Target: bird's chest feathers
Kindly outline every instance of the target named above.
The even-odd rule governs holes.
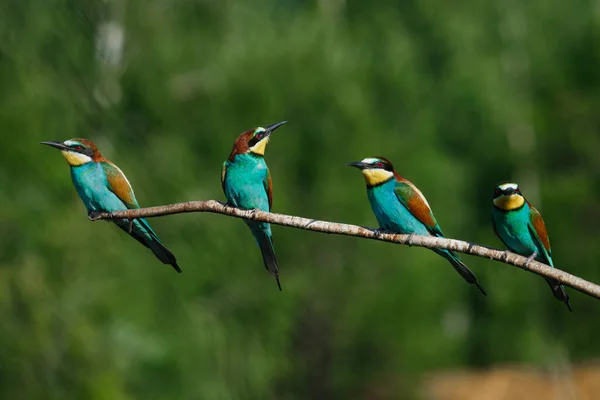
[[[368,197],[373,211],[380,226],[385,229],[394,232],[406,234],[414,233],[421,235],[429,235],[429,233],[424,225],[418,221],[402,203],[398,199],[394,191],[395,187],[395,182],[391,181],[381,185],[367,189]]]
[[[268,199],[264,184],[265,179],[267,179],[268,171],[267,166],[263,158],[244,154],[236,156],[233,162],[228,163],[225,177],[226,195],[229,201],[235,205],[244,208],[258,208],[268,210]]]
[[[77,192],[88,210],[101,210],[100,204],[103,202],[103,196],[108,196],[110,193],[107,188],[107,182],[105,173],[100,164],[94,163],[88,163],[83,165],[71,168],[71,174],[73,182]]]
[[[235,184],[234,186],[258,184],[262,185],[263,180],[267,178],[268,171],[266,163],[262,157],[257,157],[250,155],[245,154],[241,155],[237,155],[233,162],[229,162],[227,166],[226,177],[227,180]]]
[[[498,210],[494,209],[494,216],[496,224],[496,229],[498,233],[509,248],[518,253],[524,255],[529,255],[537,250],[537,245],[529,229],[529,210],[526,206],[518,210],[506,212],[502,212]]]

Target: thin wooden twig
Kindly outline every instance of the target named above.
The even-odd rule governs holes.
[[[562,283],[590,296],[600,299],[600,286],[568,273],[540,262],[534,261],[528,262],[527,258],[508,251],[504,251],[454,239],[425,236],[383,233],[376,230],[355,225],[318,220],[289,215],[265,212],[258,210],[244,210],[229,206],[215,200],[196,201],[160,206],[120,211],[109,213],[100,213],[89,218],[93,220],[104,219],[130,219],[162,216],[182,213],[199,212],[208,212],[221,214],[244,219],[260,221],[278,225],[325,233],[351,236],[432,249],[446,249],[481,257],[518,267],[525,270],[544,277],[556,279]]]

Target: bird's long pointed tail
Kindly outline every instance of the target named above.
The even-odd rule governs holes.
[[[483,295],[487,295],[486,291],[481,285],[478,281],[476,276],[464,263],[454,252],[446,250],[433,250],[437,253],[448,260],[457,272],[462,276],[464,280],[471,284],[473,284],[480,290]]]
[[[253,231],[261,251],[265,267],[274,277],[280,291],[282,290],[279,278],[279,268],[277,258],[273,246],[272,240],[270,236],[266,233],[262,231]]]
[[[550,287],[552,291],[555,298],[560,301],[564,302],[565,304],[571,312],[573,311],[571,307],[570,302],[569,296],[564,287],[559,281],[549,278],[545,278]]]
[[[157,258],[165,264],[169,264],[179,273],[183,272],[178,265],[176,258],[172,252],[168,249],[158,240],[151,241],[149,246],[150,248]]]
[[[150,249],[159,260],[165,264],[171,265],[178,273],[182,272],[173,253],[162,244],[157,236],[146,221],[145,219],[135,219],[132,224],[127,220],[114,221],[119,227],[142,244]]]

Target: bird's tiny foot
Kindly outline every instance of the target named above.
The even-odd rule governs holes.
[[[254,218],[256,216],[257,212],[261,211],[260,210],[256,208],[255,208],[251,210],[251,214]]]
[[[536,250],[533,254],[528,257],[524,265],[526,267],[528,267],[529,263],[535,259],[537,257],[538,253]]]
[[[375,228],[377,229],[373,229],[373,233],[374,233],[376,238],[379,239],[380,239],[383,234],[386,233],[384,229],[382,228]]]
[[[501,258],[505,263],[508,259],[508,255],[510,254],[510,251],[507,249],[502,252],[503,253],[501,257]]]
[[[315,219],[310,220],[307,224],[305,224],[304,228],[307,228],[315,222],[318,220]]]
[[[413,244],[414,233],[413,233],[409,234],[409,235],[407,243],[410,248],[411,246],[412,248]]]
[[[470,243],[469,243],[467,248],[468,252],[468,253],[472,254],[473,248],[474,248],[474,244]]]
[[[99,219],[101,214],[100,212],[91,210],[92,211],[88,211],[88,219],[91,221],[95,221]]]

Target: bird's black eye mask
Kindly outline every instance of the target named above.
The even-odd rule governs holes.
[[[78,143],[75,143],[68,146],[68,149],[71,151],[86,155],[87,156],[91,158],[93,157],[93,150],[82,145]]]
[[[392,172],[394,171],[393,166],[388,162],[384,160],[378,159],[376,159],[378,160],[369,164],[369,168],[378,169],[382,169],[387,171]]]
[[[254,134],[254,136],[249,140],[248,145],[250,148],[257,144],[260,141],[265,137],[267,136],[267,131],[263,131],[265,130],[261,131],[260,131]]]

